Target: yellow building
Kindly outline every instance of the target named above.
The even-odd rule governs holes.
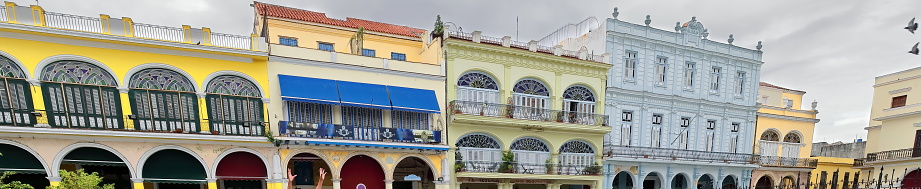
[[[45,11],[39,6],[22,6],[6,1],[0,11],[0,63],[3,83],[0,87],[0,153],[0,171],[18,171],[11,179],[33,184],[37,188],[59,184],[61,178],[57,170],[85,169],[90,172],[99,172],[105,183],[115,183],[116,188],[261,188],[280,184],[281,169],[269,165],[278,164],[276,148],[264,138],[266,113],[264,106],[269,100],[266,47],[257,36],[242,36],[211,32],[209,28],[175,27],[143,24],[126,17],[119,18],[103,15],[90,17]]]
[[[911,89],[921,83],[921,67],[875,77],[874,92],[870,114],[869,126],[865,128],[868,132],[866,151],[866,158],[855,160],[855,168],[861,169],[861,180],[877,180],[880,173],[890,176],[886,178],[901,178],[900,182],[884,183],[882,187],[899,187],[908,188],[921,186],[921,139],[921,118],[918,114],[921,109],[921,92]]]
[[[816,168],[817,163],[815,159],[809,158],[810,156],[815,125],[819,120],[815,118],[818,112],[815,108],[817,102],[812,102],[812,110],[801,109],[805,91],[793,90],[766,83],[761,81],[759,89],[759,100],[760,107],[757,113],[756,138],[755,144],[756,154],[760,155],[758,162],[761,166],[753,171],[752,178],[756,180],[754,187],[759,188],[779,187],[784,188],[799,188],[807,184],[812,170]]]
[[[443,142],[445,123],[443,113],[445,80],[440,62],[424,60],[424,47],[437,45],[428,41],[426,30],[353,18],[343,20],[330,18],[323,13],[282,6],[255,2],[257,24],[254,30],[267,39],[271,50],[268,61],[268,91],[273,94],[268,109],[270,123],[278,123],[276,139],[280,141],[281,167],[292,169],[298,176],[292,184],[300,188],[313,188],[319,182],[317,172],[320,167],[331,171],[323,184],[327,188],[419,188],[424,189],[449,187],[444,175],[445,153],[449,148]]]
[[[817,161],[817,165],[811,174],[811,178],[808,182],[812,188],[818,188],[818,187],[830,189],[842,189],[851,188],[848,186],[853,186],[853,179],[856,177],[859,170],[853,168],[854,159],[849,158],[827,157],[814,157]],[[832,185],[833,180],[838,182]],[[866,178],[866,175],[862,176]]]
[[[603,115],[606,74],[611,65],[599,60],[607,60],[610,56],[590,55],[585,51],[565,51],[560,46],[552,47],[539,46],[536,41],[525,42],[513,41],[509,35],[501,38],[485,36],[478,30],[468,34],[458,30],[445,29],[444,37],[435,39],[434,43],[443,45],[430,46],[429,51],[445,53],[436,53],[436,58],[446,62],[447,98],[449,102],[448,135],[446,141],[451,147],[448,158],[454,160],[450,178],[457,189],[552,189],[579,187],[600,188],[602,179],[601,170],[603,136],[611,130],[607,116]]]

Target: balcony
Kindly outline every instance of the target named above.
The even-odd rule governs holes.
[[[567,164],[545,163],[525,163],[513,162],[491,161],[455,161],[455,171],[458,172],[485,173],[502,173],[523,174],[546,175],[577,175],[596,176],[601,174],[601,166],[595,165],[579,165]]]
[[[245,36],[210,32],[210,28],[192,28],[186,25],[182,27],[174,27],[137,23],[126,17],[120,18],[112,18],[106,14],[98,17],[91,17],[44,11],[40,6],[13,6],[6,6],[0,7],[0,23],[20,24],[65,30],[70,31],[83,32],[133,38],[207,46],[255,51],[266,51],[265,42],[255,35]]]
[[[318,124],[298,122],[280,121],[278,125],[278,129],[280,136],[298,138],[327,139],[361,141],[384,142],[409,143],[426,144],[441,144],[442,132],[440,129],[434,130],[408,129],[384,127],[376,126],[378,127],[357,126],[333,124]]]
[[[103,130],[142,133],[169,133],[195,135],[223,135],[246,136],[263,136],[268,123],[257,121],[239,121],[196,119],[187,120],[179,119],[149,118],[139,118],[133,115],[119,116],[96,115],[61,112],[51,112],[44,110],[13,110],[11,115],[9,110],[0,112],[0,125],[19,127],[29,127],[76,130]],[[201,128],[210,128],[208,132],[202,132]]]
[[[549,122],[567,123],[572,124],[600,126],[608,127],[608,116],[599,114],[586,113],[538,108],[505,104],[500,104],[480,102],[464,101],[454,100],[449,105],[449,111],[454,115],[459,114],[476,115],[494,117],[500,117],[527,120]]]
[[[863,158],[859,158],[861,159],[854,159],[854,161],[853,166],[856,167],[861,167],[865,165],[866,163],[865,164],[865,159]]]
[[[759,165],[767,167],[782,167],[805,168],[816,168],[817,164],[817,159],[807,158],[786,157],[772,156],[759,156]]]
[[[869,163],[878,161],[899,160],[906,159],[917,158],[921,157],[921,148],[907,148],[905,149],[900,149],[896,150],[884,151],[872,153],[868,153],[864,159],[865,162]]]
[[[754,154],[736,153],[718,152],[702,151],[678,149],[628,146],[612,146],[605,146],[605,156],[609,158],[613,157],[640,158],[658,160],[678,160],[685,161],[708,162],[746,164],[756,164],[759,156]]]

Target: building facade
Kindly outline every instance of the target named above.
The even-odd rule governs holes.
[[[807,183],[813,188],[844,189],[854,187],[855,181],[859,184],[860,170],[854,168],[855,159],[864,157],[864,150],[867,142],[860,139],[856,141],[852,143],[835,142],[830,144],[826,142],[821,142],[813,143],[813,149],[811,154],[812,158],[817,159],[817,166],[812,172],[811,178]],[[867,175],[863,175],[865,178]]]
[[[645,25],[626,22],[617,18],[618,14],[616,8],[613,17],[599,23],[599,29],[585,30],[581,33],[555,33],[548,37],[546,43],[560,45],[571,49],[584,48],[590,51],[611,53],[612,57],[612,67],[608,73],[606,101],[606,114],[611,117],[612,129],[605,139],[605,177],[604,188],[725,188],[748,187],[752,170],[758,166],[752,153],[752,143],[755,130],[756,97],[760,71],[762,53],[759,45],[757,51],[733,45],[731,35],[728,44],[709,40],[706,28],[694,18],[684,23],[677,22],[673,32],[649,27],[650,17],[646,16]]]
[[[855,168],[860,169],[863,181],[874,181],[879,180],[877,176],[883,174],[892,175],[886,178],[900,178],[898,182],[884,182],[880,184],[887,187],[917,188],[921,186],[921,145],[921,116],[917,116],[920,111],[921,98],[917,98],[921,93],[911,89],[921,82],[915,78],[921,77],[921,67],[879,76],[875,78],[874,90],[870,115],[870,121],[867,129],[866,157],[854,161]]]
[[[485,36],[479,31],[467,33],[457,28],[449,28],[442,38],[436,38],[434,49],[440,60],[444,61],[447,79],[447,98],[449,102],[448,139],[451,149],[448,156],[452,161],[453,170],[451,174],[452,188],[463,189],[524,189],[599,188],[601,179],[601,152],[603,135],[609,131],[608,117],[604,115],[604,83],[609,65],[604,62],[606,55],[591,55],[586,51],[566,51],[559,47],[540,46],[537,41],[524,42],[514,41],[508,35],[502,38]]]
[[[752,178],[756,180],[754,188],[801,188],[809,182],[810,174],[817,165],[817,160],[809,158],[812,151],[812,139],[816,123],[820,120],[816,119],[818,112],[816,108],[818,102],[812,102],[812,109],[808,110],[801,109],[805,91],[795,90],[761,82],[758,91],[758,104],[760,108],[757,114],[757,121],[755,132],[758,137],[754,141],[756,152],[759,156],[758,162],[761,166],[753,172]]]
[[[88,172],[99,172],[105,183],[114,183],[116,188],[277,188],[283,173],[269,165],[276,163],[277,149],[265,140],[266,105],[270,98],[266,73],[266,49],[257,36],[243,36],[211,32],[209,28],[173,27],[138,23],[127,17],[118,18],[105,15],[90,17],[45,11],[41,6],[21,6],[7,1],[0,9],[0,64],[2,75],[2,120],[0,126],[0,170],[18,172],[9,179],[22,181],[39,188],[60,183],[59,169],[68,170],[84,169]]]
[[[256,24],[254,31],[267,40],[270,51],[267,66],[268,91],[277,95],[270,97],[274,103],[268,105],[270,123],[278,123],[276,139],[278,143],[282,169],[292,169],[297,176],[292,184],[299,188],[312,188],[322,181],[324,188],[411,188],[428,189],[448,187],[445,170],[447,146],[443,143],[445,123],[443,113],[445,80],[440,62],[426,59],[423,48],[432,45],[426,30],[353,18],[343,20],[330,18],[323,13],[271,4],[256,2]],[[319,168],[329,170],[330,174],[323,182],[317,174]]]

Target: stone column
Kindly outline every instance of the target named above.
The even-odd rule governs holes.
[[[385,185],[385,189],[393,189],[393,186],[392,185],[394,181],[393,179],[386,179],[385,181],[384,179]]]
[[[333,189],[342,189],[342,184],[339,183],[342,182],[342,178],[332,178],[334,179],[330,179],[328,180],[333,181]]]
[[[435,185],[435,189],[450,189],[451,186],[450,181],[433,181],[433,182]]]
[[[553,187],[557,184],[546,184],[546,189],[559,189],[559,187]]]
[[[138,178],[132,178],[131,180],[133,184],[133,189],[145,189],[144,183],[144,179]]]
[[[507,183],[496,183],[498,187],[496,188],[501,189],[506,189],[506,187]]]
[[[216,189],[218,188],[217,183],[217,179],[215,178],[208,178],[206,179],[207,181],[207,188],[210,189]]]

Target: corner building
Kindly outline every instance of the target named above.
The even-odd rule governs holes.
[[[817,159],[809,158],[812,151],[812,144],[804,141],[812,141],[815,125],[820,120],[815,118],[819,112],[815,109],[818,102],[812,102],[811,109],[802,109],[804,91],[790,89],[767,83],[761,82],[759,86],[758,101],[759,109],[757,115],[756,133],[758,137],[755,141],[760,167],[755,170],[752,177],[755,181],[755,188],[804,188],[813,178],[810,174],[819,164]],[[828,176],[829,172],[821,173]]]
[[[479,30],[467,33],[455,28],[448,28],[444,38],[436,38],[436,48],[443,47],[437,57],[445,62],[446,67],[449,114],[447,121],[450,125],[447,140],[451,146],[449,159],[453,159],[451,172],[452,188],[464,189],[540,189],[581,188],[599,188],[601,179],[601,145],[603,135],[609,131],[608,117],[603,115],[605,71],[609,68],[604,55],[591,55],[586,51],[567,51],[557,47],[540,46],[537,41],[524,42],[511,40],[511,36],[499,37],[484,36]]]
[[[0,171],[18,172],[6,181],[18,180],[38,188],[60,184],[59,170],[83,169],[89,172],[99,172],[105,183],[114,183],[116,188],[210,188],[266,188],[281,179],[279,169],[271,169],[276,148],[266,141],[265,105],[271,96],[266,88],[266,48],[257,35],[242,36],[212,32],[209,28],[175,27],[140,23],[126,17],[118,18],[105,15],[91,17],[46,11],[40,6],[21,6],[7,1],[0,9],[0,77],[3,81],[0,98],[0,154]]]
[[[676,23],[674,30],[666,30],[650,27],[652,21],[648,15],[643,25],[627,22],[617,18],[616,8],[613,16],[598,24],[599,28],[578,33],[552,33],[545,43],[560,45],[568,49],[586,49],[596,52],[606,52],[612,55],[611,68],[608,74],[606,93],[606,114],[611,117],[612,130],[605,138],[604,188],[660,188],[664,189],[691,188],[748,188],[752,170],[758,166],[755,161],[757,156],[752,154],[753,140],[757,107],[755,103],[762,57],[759,44],[758,51],[733,45],[731,35],[727,44],[710,40],[706,28],[694,18],[689,21]]]
[[[270,98],[274,103],[268,105],[270,123],[278,123],[273,132],[280,148],[277,167],[281,170],[291,169],[297,176],[292,184],[299,188],[312,188],[320,182],[317,172],[321,167],[331,173],[323,182],[323,188],[387,188],[414,188],[423,189],[446,188],[445,156],[448,146],[443,143],[445,123],[443,113],[445,80],[440,62],[425,59],[423,47],[433,45],[427,36],[428,32],[420,29],[353,18],[343,20],[330,18],[323,13],[283,6],[256,2],[256,24],[254,31],[268,40],[269,52],[267,67],[267,90],[276,95]]]

